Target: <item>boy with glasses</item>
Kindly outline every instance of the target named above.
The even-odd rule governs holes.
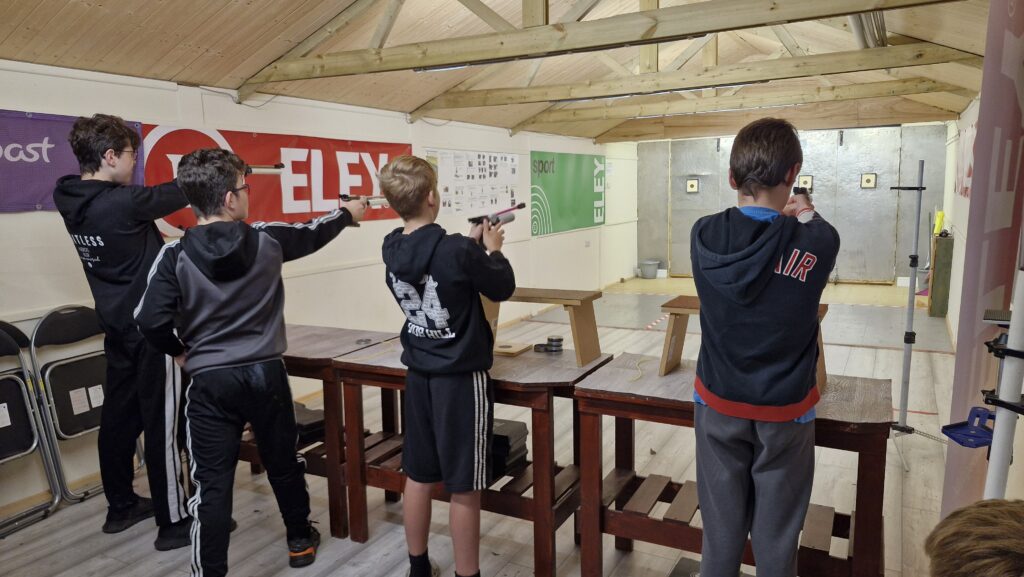
[[[243,181],[248,168],[238,156],[226,150],[204,149],[182,157],[177,178],[196,215],[198,223],[179,240],[165,246],[150,271],[147,286],[134,314],[141,331],[156,348],[173,358],[193,377],[186,394],[187,441],[196,491],[188,504],[193,517],[192,576],[210,577],[226,576],[233,484],[243,425],[250,422],[262,460],[286,527],[290,567],[302,567],[314,562],[320,534],[309,524],[309,497],[304,478],[305,464],[296,453],[297,430],[292,397],[282,356],[286,349],[282,263],[309,255],[331,242],[346,226],[361,221],[367,204],[362,200],[341,202],[341,208],[303,224],[263,223],[246,224],[249,204],[249,186]]]
[[[153,221],[187,206],[187,201],[174,181],[150,188],[132,183],[140,139],[138,133],[116,116],[100,114],[77,119],[68,138],[78,161],[81,174],[62,177],[55,186],[54,201],[80,257],[105,337],[104,345],[107,368],[98,444],[101,479],[109,506],[102,532],[117,533],[154,514],[159,530],[154,546],[161,551],[189,545],[189,518],[186,510],[178,440],[181,391],[181,374],[170,358],[148,346],[138,331],[130,309],[143,293],[144,276],[164,243]],[[145,460],[152,500],[137,495],[133,489],[135,446],[140,434],[145,433]]]

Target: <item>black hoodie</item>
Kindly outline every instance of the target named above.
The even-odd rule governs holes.
[[[448,235],[438,224],[429,224],[405,236],[402,228],[396,229],[385,238],[382,251],[386,268],[385,281],[408,318],[401,331],[401,341],[404,347],[402,362],[411,369],[426,373],[447,374],[489,370],[493,361],[493,334],[484,314],[480,294],[496,302],[509,299],[515,290],[514,273],[508,260],[498,251],[487,254],[482,246],[472,239],[458,234]]]
[[[749,218],[735,207],[700,219],[691,230],[691,256],[694,279],[701,304],[700,318],[702,334],[695,387],[704,402],[717,411],[730,416],[765,421],[787,422],[803,415],[819,400],[815,383],[819,324],[816,312],[838,252],[839,238],[836,230],[819,216],[802,225],[795,217],[780,216],[770,223]]]
[[[279,358],[287,348],[283,313],[284,289],[281,276],[282,262],[296,259],[314,252],[335,238],[353,220],[345,208],[302,224],[217,222],[190,228],[181,240],[165,245],[148,275],[148,283],[134,314],[141,331],[154,347],[167,355],[176,356],[187,350],[186,370],[193,375],[216,368],[251,364]]]
[[[125,185],[99,180],[83,180],[77,175],[69,175],[58,180],[53,197],[81,260],[95,303],[100,322],[106,332],[117,334],[134,329],[132,309],[142,293],[145,283],[144,273],[150,268],[164,242],[153,221],[187,206],[187,200],[174,182],[151,187]]]

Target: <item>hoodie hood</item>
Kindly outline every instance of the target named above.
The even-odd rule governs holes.
[[[216,222],[191,228],[187,230],[181,242],[184,250],[190,259],[205,276],[216,281],[230,281],[242,277],[252,266],[256,258],[259,246],[259,233],[243,221],[234,222]]]
[[[383,260],[389,271],[402,281],[412,284],[420,284],[421,279],[427,274],[434,254],[439,244],[446,234],[443,228],[435,223],[420,228],[407,235],[403,234],[403,228],[397,228],[385,237],[382,249]]]
[[[761,294],[771,277],[785,247],[793,236],[799,223],[795,218],[782,216],[769,223],[755,220],[746,216],[736,207],[721,213],[700,219],[695,225],[692,234],[695,262],[714,289],[733,302],[740,304],[749,304]]]
[[[54,202],[58,209],[72,225],[80,225],[84,222],[87,211],[91,203],[99,197],[102,192],[121,185],[113,182],[98,180],[82,180],[79,175],[67,175],[58,180],[54,197]]]

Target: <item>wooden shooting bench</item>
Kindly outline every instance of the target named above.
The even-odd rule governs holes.
[[[333,358],[398,338],[399,334],[328,327],[289,324],[286,328],[288,348],[283,358],[289,375],[320,380],[323,385],[324,413],[324,441],[297,448],[305,457],[308,472],[327,478],[328,498],[331,535],[340,538],[348,537],[348,517],[344,490],[345,482],[341,398],[342,392],[341,382],[333,369]],[[243,434],[239,457],[257,466],[260,462],[256,441],[251,432],[247,431]]]
[[[531,350],[515,357],[496,357],[490,374],[495,387],[495,402],[530,408],[532,421],[530,463],[522,469],[505,473],[511,480],[498,479],[482,495],[482,509],[533,522],[535,575],[550,577],[555,574],[555,533],[557,528],[576,511],[579,501],[578,487],[579,435],[574,433],[574,464],[559,465],[554,459],[554,396],[571,397],[575,384],[611,360],[611,355],[600,355],[582,367],[576,365],[579,355],[568,349],[560,354],[535,352]],[[403,436],[396,427],[398,404],[392,399],[405,387],[406,368],[401,362],[402,347],[395,341],[389,341],[333,359],[333,377],[343,382],[345,437],[345,459],[352,541],[363,542],[368,540],[367,486],[395,493],[403,491],[405,476],[401,469]],[[380,387],[383,396],[392,398],[383,408],[385,415],[382,430],[364,435],[363,386]],[[433,498],[447,500],[449,496],[439,489]],[[579,430],[574,411],[574,431]],[[337,411],[337,405],[332,403],[328,410]],[[532,497],[523,495],[532,488]]]
[[[699,315],[700,307],[699,296],[678,296],[662,305],[661,311],[670,315],[658,372],[659,376],[665,376],[680,365],[690,315]],[[817,383],[823,383],[827,381],[825,364],[824,347],[821,331],[819,329],[818,340],[818,347],[819,353],[817,367]],[[828,304],[820,303],[818,309],[819,324],[828,313]]]
[[[518,287],[508,302],[516,302],[561,305],[568,311],[577,365],[582,368],[601,356],[601,351],[593,303],[597,299],[602,296],[602,291],[588,291],[528,288]],[[492,327],[492,331],[497,335],[497,323],[500,304],[483,298],[485,313]]]
[[[576,385],[574,394],[578,404],[581,442],[584,447],[603,447],[601,416],[615,416],[615,467],[606,474],[602,469],[601,450],[584,451],[581,460],[579,529],[580,527],[582,576],[591,577],[602,576],[602,532],[616,536],[616,549],[630,551],[634,539],[700,553],[702,542],[702,529],[690,525],[699,507],[696,484],[691,481],[680,483],[662,475],[639,476],[635,466],[635,439],[634,422],[638,420],[693,427],[695,362],[685,360],[666,376],[655,371],[660,359],[632,354],[622,354]],[[886,453],[891,417],[891,381],[830,375],[816,409],[815,432],[817,445],[856,452],[858,457],[855,505],[851,515],[838,513],[831,507],[811,504],[804,522],[798,555],[799,574],[832,577],[879,577],[883,570],[883,498]],[[830,555],[831,538],[849,539],[848,554],[837,557]],[[669,503],[668,509],[660,518],[650,514],[659,501]],[[747,543],[743,563],[754,564],[753,552]]]

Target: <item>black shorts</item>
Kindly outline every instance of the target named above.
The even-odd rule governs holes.
[[[402,465],[409,478],[420,483],[443,483],[449,494],[482,490],[490,484],[490,453],[493,430],[493,387],[488,375],[485,371],[445,375],[422,374],[411,369],[407,372],[404,409],[404,441]]]

